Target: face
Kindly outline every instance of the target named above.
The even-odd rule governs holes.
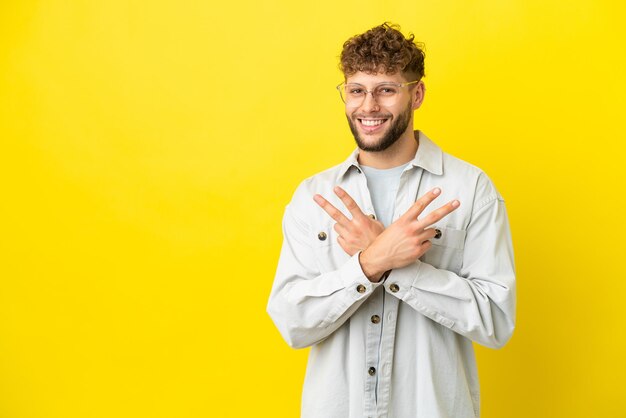
[[[346,114],[349,125],[358,147],[362,150],[372,152],[378,152],[386,150],[399,140],[408,130],[412,139],[413,136],[412,118],[413,112],[421,103],[421,99],[416,105],[413,89],[422,89],[421,82],[412,88],[406,87],[401,88],[399,95],[393,106],[381,107],[374,99],[371,94],[367,94],[362,104],[357,107],[346,107]],[[383,82],[402,83],[409,81],[401,74],[368,74],[359,72],[352,76],[347,78],[346,83],[356,83],[362,85],[368,90],[372,90],[376,86]]]

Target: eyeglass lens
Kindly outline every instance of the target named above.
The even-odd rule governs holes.
[[[358,106],[362,104],[367,94],[371,93],[378,104],[382,106],[390,106],[395,104],[400,92],[400,86],[393,84],[383,84],[376,86],[373,90],[369,91],[363,86],[356,84],[346,84],[340,87],[340,91],[343,101],[349,106]]]

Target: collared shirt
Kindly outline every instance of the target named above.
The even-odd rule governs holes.
[[[284,240],[267,310],[285,340],[294,348],[311,346],[302,396],[302,418],[392,417],[397,418],[462,418],[479,416],[479,385],[472,341],[495,349],[504,345],[512,335],[515,321],[515,277],[512,245],[504,201],[488,177],[479,169],[444,152],[419,131],[419,146],[415,157],[403,171],[395,201],[394,221],[406,212],[416,199],[435,187],[442,188],[441,194],[420,217],[453,199],[460,200],[461,206],[433,226],[441,231],[441,237],[432,239],[433,247],[416,262],[393,271],[382,283],[371,283],[361,269],[357,254],[349,257],[338,243],[333,221],[312,199],[318,192],[338,208],[344,207],[332,190],[337,184],[350,194],[365,213],[374,213],[366,181],[357,160],[358,149],[343,163],[303,181],[286,208],[283,221]]]

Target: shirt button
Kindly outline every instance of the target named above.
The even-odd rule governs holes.
[[[374,219],[375,221],[376,218],[374,214],[369,214],[368,216],[372,219]]]
[[[365,293],[366,289],[366,287],[364,285],[360,284],[356,287],[357,292],[360,293]]]
[[[326,240],[327,236],[328,235],[324,232],[320,232],[319,234],[318,232],[318,238],[321,242],[322,241]]]
[[[396,283],[392,283],[394,284],[391,284],[389,288],[391,292],[395,293],[399,291],[399,287]]]
[[[368,374],[371,376],[374,376],[376,373],[376,369],[374,367],[370,367],[368,370]]]
[[[375,324],[378,324],[380,321],[380,316],[377,315],[373,315],[371,318],[371,322]]]
[[[436,239],[440,239],[442,235],[442,231],[439,229],[435,229],[435,234],[434,238]]]

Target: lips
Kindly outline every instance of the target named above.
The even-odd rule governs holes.
[[[389,118],[357,118],[358,121],[361,128],[367,132],[372,132],[377,130],[387,122]]]

